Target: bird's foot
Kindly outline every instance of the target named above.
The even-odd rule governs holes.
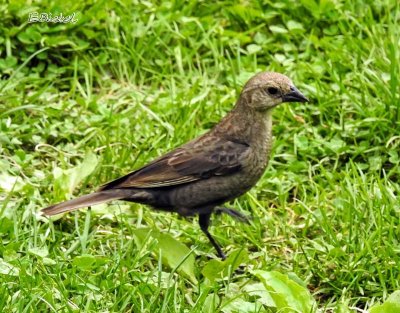
[[[199,217],[199,225],[201,229],[207,237],[212,245],[213,245],[217,252],[217,255],[223,260],[227,259],[226,258],[226,256],[219,245],[212,236],[208,230],[209,225],[210,223],[210,219],[211,213],[206,213],[208,214],[200,214]]]
[[[235,219],[241,222],[249,224],[252,218],[236,210],[224,207],[216,207],[214,211],[217,215],[224,213],[229,215]]]

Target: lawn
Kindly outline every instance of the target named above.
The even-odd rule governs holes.
[[[240,1],[66,1],[45,0],[1,2],[0,7],[0,299],[0,312],[355,312],[392,313],[400,312],[400,222],[400,6],[397,0],[368,1],[332,0]],[[225,262],[216,259],[214,250],[197,225],[197,220],[155,211],[142,205],[118,201],[96,206],[49,220],[38,213],[42,207],[95,190],[99,185],[134,170],[173,148],[207,131],[232,108],[245,81],[256,73],[265,70],[285,73],[309,99],[311,103],[286,103],[274,110],[274,146],[269,166],[259,183],[247,194],[227,205],[253,217],[250,224],[243,224],[226,215],[214,216],[211,232],[229,255]],[[76,23],[27,22],[33,12],[69,15],[75,13]]]

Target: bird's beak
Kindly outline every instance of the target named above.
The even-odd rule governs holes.
[[[290,86],[290,92],[289,92],[282,97],[284,103],[285,102],[309,102],[309,101],[296,87],[292,86],[291,88]]]

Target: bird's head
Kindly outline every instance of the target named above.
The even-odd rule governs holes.
[[[308,102],[309,100],[297,89],[289,78],[282,74],[273,72],[262,72],[252,77],[246,84],[243,89],[241,96],[241,98],[245,100],[245,104],[250,107],[260,111],[266,111],[284,102]]]

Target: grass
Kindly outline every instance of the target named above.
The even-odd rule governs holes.
[[[400,288],[399,150],[400,108],[399,72],[400,14],[398,1],[376,1],[369,4],[353,1],[334,1],[230,2],[206,3],[172,1],[159,4],[148,2],[133,4],[128,1],[72,3],[48,0],[34,5],[21,2],[0,5],[0,57],[1,80],[0,89],[0,306],[2,312],[275,312],[266,295],[254,294],[260,280],[253,274],[255,270],[278,271],[305,285],[317,303],[319,312],[353,312],[367,310]],[[50,223],[36,213],[49,204],[92,191],[99,185],[141,166],[165,152],[205,132],[231,109],[246,78],[262,69],[286,73],[311,100],[310,104],[285,104],[274,111],[274,150],[268,170],[254,189],[229,205],[253,216],[252,225],[240,224],[226,216],[215,217],[211,231],[230,256],[243,250],[243,272],[230,271],[214,279],[206,272],[220,266],[208,258],[215,253],[194,220],[185,220],[175,215],[155,212],[141,205],[118,202],[65,216]],[[183,243],[195,257],[194,280],[165,262],[160,254],[169,253],[149,234],[138,241],[138,230],[144,227],[172,235],[171,244]],[[27,24],[28,12],[78,12],[78,24]]]

